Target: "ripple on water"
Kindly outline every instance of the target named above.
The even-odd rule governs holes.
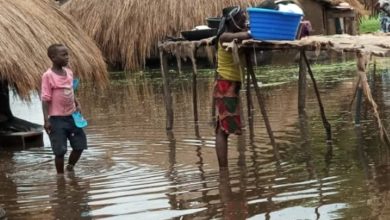
[[[254,133],[252,138],[248,127],[241,137],[230,136],[229,141],[229,172],[219,172],[215,151],[214,129],[210,125],[210,111],[211,99],[199,99],[199,122],[198,127],[193,124],[191,87],[186,81],[175,86],[175,125],[173,135],[174,140],[169,139],[165,131],[165,109],[160,85],[156,85],[147,80],[135,83],[130,79],[127,84],[112,85],[99,97],[91,90],[80,90],[80,99],[83,104],[83,112],[91,124],[87,129],[89,148],[83,155],[74,172],[59,176],[55,174],[54,161],[46,136],[45,147],[20,151],[0,151],[0,206],[5,208],[10,219],[138,219],[253,219],[331,219],[378,216],[387,216],[385,199],[389,192],[388,175],[389,166],[385,166],[386,154],[378,155],[376,136],[371,131],[376,122],[366,117],[359,132],[351,125],[348,110],[351,83],[334,83],[321,89],[326,112],[332,125],[334,141],[331,147],[324,142],[325,136],[315,97],[312,93],[307,93],[307,115],[302,119],[297,114],[297,86],[288,85],[267,90],[266,105],[279,149],[280,159],[276,159],[273,148],[270,143],[261,115],[256,106],[254,113]],[[209,80],[200,80],[198,92],[200,97],[209,97],[211,89]],[[35,119],[41,118],[40,103],[35,103],[28,114],[34,114]],[[383,112],[390,112],[389,108],[385,108]]]

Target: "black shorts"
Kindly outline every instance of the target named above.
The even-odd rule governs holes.
[[[82,128],[76,127],[74,120],[72,116],[52,116],[49,118],[51,126],[51,131],[49,135],[51,145],[54,155],[58,156],[62,156],[66,154],[67,150],[67,141],[68,139],[73,150],[82,150],[87,149],[87,141],[86,136]]]

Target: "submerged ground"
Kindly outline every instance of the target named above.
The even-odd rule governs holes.
[[[63,176],[56,176],[50,146],[46,136],[44,147],[22,150],[0,149],[0,206],[6,210],[10,219],[180,219],[353,219],[390,219],[390,168],[388,148],[380,144],[375,121],[367,104],[363,107],[361,127],[355,127],[349,105],[353,92],[353,84],[355,80],[354,63],[315,66],[326,113],[331,124],[334,140],[332,145],[325,144],[325,135],[312,87],[307,88],[307,116],[299,117],[297,113],[297,76],[295,68],[267,67],[260,69],[258,73],[262,82],[271,86],[263,87],[268,112],[280,151],[281,160],[275,159],[257,104],[255,106],[255,119],[254,138],[250,137],[248,128],[241,137],[232,136],[229,140],[229,172],[219,172],[215,154],[213,129],[210,125],[212,77],[208,70],[201,73],[198,90],[200,120],[198,129],[194,124],[192,113],[192,92],[190,75],[175,76],[172,84],[175,116],[174,133],[175,141],[169,141],[165,131],[165,111],[161,81],[158,74],[132,75],[114,73],[110,87],[103,92],[97,92],[84,85],[78,94],[83,107],[83,112],[91,125],[86,129],[90,148],[83,156],[74,173],[67,173]],[[372,78],[372,89],[386,126],[390,119],[390,74],[383,65],[381,70]],[[39,99],[35,96],[32,103],[27,105],[14,98],[12,105],[15,115],[41,124],[42,116]]]

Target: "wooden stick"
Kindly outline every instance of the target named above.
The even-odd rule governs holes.
[[[322,120],[324,128],[325,128],[327,136],[326,140],[328,141],[326,142],[331,142],[332,140],[331,130],[331,126],[326,117],[324,109],[319,92],[316,81],[315,79],[308,60],[305,53],[303,52],[302,54],[306,63],[308,72],[312,80],[313,85],[317,99],[319,106]]]
[[[172,100],[171,91],[170,91],[168,79],[167,58],[164,53],[160,48],[160,57],[161,71],[163,79],[164,103],[165,102],[167,120],[166,123],[166,130],[170,132],[173,128],[173,122],[174,120],[173,115],[174,117],[173,111]]]
[[[216,101],[214,97],[214,85],[217,79],[218,75],[217,71],[215,71],[214,76],[214,81],[212,91],[211,109],[211,122],[213,127],[216,127],[217,123],[216,112],[216,107],[215,105]]]
[[[192,67],[193,67],[192,82],[193,100],[193,107],[194,119],[196,125],[198,122],[198,110],[197,106],[198,102],[197,97],[197,69],[195,57],[196,50],[195,50],[191,57]]]
[[[251,81],[250,77],[249,72],[247,72],[246,77],[246,87],[247,105],[248,123],[249,133],[251,142],[253,142],[254,136],[253,110],[253,103],[251,95],[251,91],[250,84],[251,86]]]
[[[181,57],[177,55],[176,56],[177,64],[179,75],[182,76],[183,75],[182,72],[182,64]]]
[[[352,106],[354,101],[357,94],[357,90],[358,91],[361,79],[359,75],[357,81],[355,84],[354,88],[354,92],[352,96],[352,99],[349,106],[349,111],[353,110],[352,109]]]
[[[357,52],[357,66],[358,70],[357,72],[359,75],[361,79],[361,83],[364,94],[366,96],[368,103],[370,103],[372,107],[374,113],[374,117],[376,118],[380,133],[380,137],[383,143],[384,142],[389,148],[390,146],[390,139],[385,128],[384,127],[380,118],[378,110],[378,107],[372,96],[371,90],[368,84],[367,79],[366,72],[368,60],[367,54],[365,54],[361,52]]]
[[[250,52],[246,51],[245,53],[248,75],[250,75],[252,79],[252,83],[254,86],[256,94],[260,108],[267,131],[268,134],[271,141],[271,145],[273,146],[275,156],[279,161],[280,157],[278,147],[275,142],[274,136],[271,127],[266,111],[264,99],[262,95],[259,87],[257,83],[257,80],[255,75],[250,57]]]
[[[298,110],[299,114],[300,114],[304,113],[306,104],[306,80],[307,70],[304,59],[303,53],[305,53],[305,51],[304,50],[300,50],[299,72],[298,89]]]
[[[238,66],[241,82],[243,85],[245,82],[245,75],[244,71],[242,67],[243,67],[241,60],[240,61],[239,46],[237,40],[233,40],[231,43],[232,46],[231,49],[234,64]],[[241,121],[241,125],[242,127],[246,127],[246,121],[245,117],[246,117],[243,111],[243,107],[242,103],[244,103],[244,94],[245,92],[242,85],[239,94],[239,103],[241,103],[239,106],[239,110]]]
[[[361,109],[362,101],[363,91],[362,87],[359,81],[359,85],[357,86],[356,95],[356,102],[355,119],[355,126],[360,126]]]

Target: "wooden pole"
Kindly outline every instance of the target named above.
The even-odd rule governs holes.
[[[357,92],[359,88],[361,79],[360,76],[359,76],[356,82],[353,90],[354,92],[352,96],[352,99],[349,106],[349,111],[353,110],[352,109],[352,106],[355,99],[356,96],[357,98]]]
[[[325,128],[327,136],[326,140],[328,141],[326,142],[330,142],[332,141],[331,130],[331,126],[326,117],[324,109],[319,92],[314,76],[307,58],[305,53],[303,52],[302,54],[306,63],[308,71],[313,83],[313,85],[318,102],[320,110],[322,120],[324,128]]]
[[[247,70],[246,79],[246,87],[247,105],[248,123],[249,133],[251,142],[253,142],[254,134],[253,114],[253,103],[251,95],[250,87],[251,83],[250,75],[248,71]]]
[[[306,101],[306,82],[307,68],[305,64],[304,56],[302,55],[306,52],[304,50],[300,50],[299,72],[298,89],[298,113],[300,114],[304,113],[306,104],[305,99]]]
[[[380,137],[383,142],[389,147],[390,147],[390,139],[388,134],[383,124],[378,111],[378,107],[372,96],[371,90],[367,82],[367,78],[366,74],[368,61],[368,55],[362,52],[357,52],[357,72],[361,79],[361,85],[362,89],[367,101],[367,103],[371,104],[374,117],[376,118],[380,134]]]
[[[271,145],[272,145],[274,149],[275,156],[279,161],[280,157],[279,152],[277,145],[276,145],[273,133],[266,111],[264,99],[262,95],[259,87],[257,81],[253,68],[252,63],[250,57],[250,52],[246,51],[245,54],[248,75],[250,75],[252,80],[252,83],[255,89],[255,91],[263,118],[267,131],[268,134],[271,141]]]
[[[160,58],[161,70],[163,81],[164,100],[166,109],[166,117],[167,115],[166,124],[166,129],[167,131],[171,131],[173,129],[174,115],[173,111],[171,91],[170,90],[168,78],[168,69],[167,58],[164,53],[164,52],[161,48],[160,51]]]
[[[198,110],[197,106],[198,102],[197,97],[197,70],[195,58],[193,53],[193,55],[191,59],[193,68],[192,80],[192,84],[193,100],[193,107],[194,121],[196,125],[198,122]],[[195,54],[195,51],[194,52]]]
[[[215,71],[214,76],[214,81],[212,91],[211,109],[211,122],[213,127],[216,127],[217,123],[216,112],[216,107],[215,105],[216,101],[214,97],[213,90],[214,92],[214,85],[217,79],[218,75],[217,71]]]
[[[354,92],[353,98],[357,97],[356,98],[357,102],[356,101],[355,118],[355,126],[360,126],[361,110],[363,94],[363,88],[361,80],[361,79],[360,75],[357,83],[356,86],[355,94]],[[376,65],[376,61],[374,60],[373,70],[372,75],[372,83],[375,84]],[[350,106],[352,106],[352,104],[353,100],[352,99]],[[373,84],[372,88],[374,86]]]
[[[356,102],[355,119],[355,126],[360,126],[361,109],[362,98],[363,94],[363,90],[360,84],[360,80],[359,83],[356,94]]]

